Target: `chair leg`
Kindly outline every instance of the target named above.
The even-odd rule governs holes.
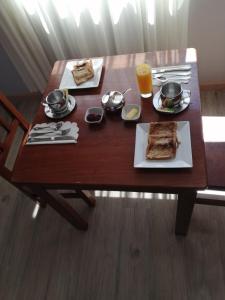
[[[39,195],[41,199],[46,199],[47,203],[64,218],[75,227],[78,229],[83,230],[87,230],[88,228],[88,223],[77,213],[75,209],[70,206],[67,202],[52,196],[51,194],[46,191],[46,190],[39,186],[33,186],[31,189],[35,191],[35,193]]]
[[[47,206],[47,201],[46,200],[39,197],[36,198],[38,199],[36,199],[39,204],[41,208],[46,208]]]
[[[46,208],[47,204],[47,201],[43,198],[42,198],[38,195],[33,192],[33,190],[32,190],[26,185],[16,185],[17,189],[18,188],[29,197],[34,201],[39,203],[41,208]]]

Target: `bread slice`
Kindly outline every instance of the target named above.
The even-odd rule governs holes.
[[[169,122],[154,122],[150,123],[150,128],[148,138],[148,145],[146,151],[146,158],[152,160],[156,160],[171,159],[175,157],[176,155],[176,151],[178,144],[176,130],[177,132],[177,123],[173,121]]]
[[[172,136],[176,135],[177,125],[177,123],[173,121],[169,121],[167,122],[151,122],[150,125],[149,135],[153,135],[166,136]]]
[[[150,138],[150,142],[148,145],[146,153],[146,157],[147,159],[156,160],[170,159],[175,157],[176,153],[176,136],[172,137],[163,137],[153,136]]]
[[[92,64],[92,60],[90,59],[88,60],[86,60],[80,61],[73,66],[72,74],[76,84],[79,85],[87,81],[92,78],[93,78],[94,74],[93,66]]]

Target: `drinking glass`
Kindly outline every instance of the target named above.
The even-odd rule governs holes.
[[[148,98],[152,96],[152,89],[153,91],[152,82],[152,71],[150,65],[143,63],[144,64],[137,65],[136,68],[136,75],[139,89],[142,97],[144,98]]]

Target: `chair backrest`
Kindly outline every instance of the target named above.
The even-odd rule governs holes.
[[[26,134],[29,129],[30,125],[23,116],[14,106],[6,96],[0,91],[0,175],[6,179],[6,180],[10,181],[12,174],[14,168],[8,168],[7,163],[9,156],[13,156],[15,153],[17,157],[18,151],[18,145],[14,152],[13,148],[15,145],[15,141],[17,138],[17,143],[20,146],[22,141],[23,141]],[[19,135],[23,138],[18,139],[18,130],[22,130],[22,134]],[[15,160],[16,157],[12,159]]]
[[[208,188],[211,189],[225,190],[225,142],[206,142],[205,144],[206,158],[207,167],[208,181]]]

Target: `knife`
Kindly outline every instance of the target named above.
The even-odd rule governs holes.
[[[191,76],[191,72],[189,71],[185,71],[181,72],[172,72],[156,73],[152,74],[153,78],[156,78],[161,76],[165,76],[170,77],[168,76],[176,77]]]
[[[37,142],[53,141],[73,140],[75,141],[76,140],[75,137],[71,136],[56,136],[54,137],[36,137],[28,138],[28,143]]]
[[[152,79],[160,81],[162,82],[169,81],[187,81],[191,79],[191,77],[189,76],[185,76],[181,77],[180,75],[180,77],[168,76],[165,75],[161,77],[156,77]]]
[[[170,72],[179,71],[190,71],[191,69],[191,65],[178,65],[174,66],[168,66],[162,67],[152,68],[152,72],[153,74],[158,73]]]

